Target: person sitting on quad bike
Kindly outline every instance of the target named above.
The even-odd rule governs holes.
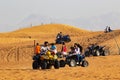
[[[61,31],[60,33],[58,33],[56,38],[58,39],[62,39],[63,35]]]
[[[76,58],[77,62],[79,62],[81,57],[82,57],[80,49],[77,43],[74,43],[74,47],[71,47],[71,51],[68,53],[71,55],[76,55],[77,57],[76,56],[77,60]]]
[[[82,53],[81,54],[80,49],[77,43],[76,42],[72,48],[71,46],[71,52],[70,50],[69,55],[67,55],[65,59],[65,63],[69,65],[71,67],[75,67],[76,65],[80,65],[84,67],[87,67],[89,63],[88,62],[85,58],[84,54],[83,56]],[[64,61],[62,60],[60,61],[61,67],[64,67]]]
[[[76,56],[77,54],[77,61],[79,62],[81,60],[79,60],[81,56],[80,48],[79,48],[77,43],[74,44],[75,52]]]
[[[70,51],[69,54],[71,54],[75,53],[75,48],[74,47],[70,47]]]
[[[61,54],[62,52],[63,57],[66,57],[67,53],[67,48],[65,44],[65,42],[63,42],[62,45]]]
[[[79,44],[76,45],[80,48],[80,53],[84,52],[83,51],[83,47]]]
[[[57,34],[56,38],[55,42],[56,40],[56,44],[62,44],[64,42],[70,42],[71,40],[69,35],[67,34],[68,35],[63,35],[61,31],[60,33]]]
[[[57,48],[53,42],[51,45],[50,51],[51,50],[52,53],[53,51],[56,55],[57,52]]]
[[[47,51],[50,50],[48,46],[49,43],[46,41],[45,41],[43,46],[41,48],[41,54],[44,54],[42,55],[46,54]]]
[[[33,57],[33,61],[32,65],[33,69],[40,69],[38,68],[45,69],[51,69],[53,65],[55,69],[59,69],[60,64],[59,63],[57,55],[56,55],[48,49],[48,42],[45,42],[43,47],[42,48],[41,53],[43,53],[38,56],[34,55]]]

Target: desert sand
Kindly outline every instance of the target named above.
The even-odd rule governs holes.
[[[2,45],[0,48],[0,80],[120,80],[120,56],[118,51],[119,51],[116,45],[115,41],[116,39],[119,46],[120,44],[120,30],[116,30],[110,33],[105,33],[102,31],[94,32],[88,31],[73,27],[73,26],[57,24],[47,24],[49,25],[44,25],[27,28],[14,31],[13,32],[3,33],[0,34],[0,45]],[[33,41],[35,40],[41,44],[46,40],[50,42],[55,42],[55,37],[58,32],[62,32],[61,31],[65,34],[69,34],[70,35],[72,40],[71,42],[66,44],[69,51],[69,47],[73,45],[76,42],[80,43],[84,48],[85,49],[89,44],[94,43],[98,43],[98,44],[103,46],[104,44],[110,50],[110,54],[109,56],[91,57],[86,58],[87,61],[88,59],[89,65],[88,67],[83,67],[79,66],[75,67],[70,67],[66,65],[66,67],[58,69],[55,69],[53,68],[49,70],[33,70],[32,67],[32,56],[34,52]],[[57,45],[58,49],[58,51],[60,51],[61,45]],[[18,55],[19,53],[19,57]]]
[[[120,56],[118,55],[114,56],[98,57],[91,57],[86,59],[89,61],[89,66],[87,67],[83,67],[79,66],[75,67],[71,67],[67,66],[63,68],[57,69],[51,68],[53,69],[47,70],[33,70],[31,66],[31,62],[29,63],[18,63],[8,64],[4,65],[6,64],[0,66],[1,70],[0,68],[0,80],[120,80]]]

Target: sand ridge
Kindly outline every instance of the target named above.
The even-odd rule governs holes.
[[[1,44],[0,48],[0,80],[120,80],[120,67],[119,69],[120,63],[120,57],[118,54],[118,49],[115,42],[115,38],[117,41],[118,45],[120,45],[120,30],[116,30],[110,33],[105,33],[102,31],[92,32],[77,28],[73,26],[61,24],[49,24],[45,25],[35,26],[28,28],[26,28],[14,31],[13,32],[3,33],[0,34],[0,46]],[[85,68],[81,67],[80,66],[71,68],[72,67],[66,66],[65,68],[46,70],[32,70],[31,63],[32,65],[32,56],[34,52],[33,42],[35,40],[41,44],[45,43],[44,42],[44,41],[55,42],[55,38],[58,32],[63,32],[63,34],[69,34],[72,40],[70,43],[66,43],[68,49],[68,51],[71,45],[72,47],[75,42],[79,43],[83,46],[84,50],[89,44],[94,43],[98,43],[98,44],[103,46],[104,45],[109,48],[111,56],[101,57],[91,57],[86,59],[89,61],[89,66]],[[61,49],[61,45],[59,44],[60,45],[56,45],[59,52]],[[19,60],[16,59],[16,57],[19,57]],[[19,56],[15,56],[18,54],[19,52]],[[9,58],[9,62],[8,60]]]

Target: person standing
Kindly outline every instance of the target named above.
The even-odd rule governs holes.
[[[61,51],[64,58],[67,54],[67,48],[65,44],[65,42],[63,42],[62,44],[62,48]]]
[[[39,55],[41,50],[41,48],[39,44],[40,43],[36,43],[35,52],[36,55]]]
[[[108,26],[106,26],[105,31],[106,34],[108,31]]]
[[[110,27],[108,27],[108,32],[111,32],[112,31]]]

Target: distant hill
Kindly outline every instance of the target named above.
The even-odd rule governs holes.
[[[85,30],[78,28],[77,27],[64,24],[44,24],[46,25],[42,24],[44,25],[32,26],[34,27],[25,28],[15,31],[16,32],[38,32],[51,33],[56,33],[60,32],[69,33],[74,33],[72,34],[76,33],[87,32],[87,30]]]
[[[94,16],[90,18],[78,18],[80,17],[72,19],[60,18],[62,19],[58,18],[58,19],[52,17],[39,15],[38,14],[36,15],[37,14],[31,15],[29,16],[19,23],[18,27],[28,27],[32,25],[34,25],[32,26],[43,24],[50,24],[52,23],[57,24],[55,23],[62,24],[67,24],[72,25],[78,27],[82,29],[90,30],[93,31],[104,30],[106,26],[111,26],[112,29],[120,29],[119,26],[120,28],[120,22],[119,24],[120,20],[119,16],[120,18],[120,13],[119,13],[112,12],[110,13],[103,14],[99,16]]]
[[[83,33],[86,33],[90,31],[85,30],[72,26],[64,24],[44,24],[46,25],[41,25],[30,27],[17,30],[12,32],[2,34],[5,36],[9,37],[13,36],[11,37],[29,37],[27,36],[36,37],[40,36],[38,37],[45,36],[51,36],[49,35],[54,36],[55,36],[58,34],[56,33],[63,32],[63,34],[68,34],[74,36],[79,35],[83,35]]]

